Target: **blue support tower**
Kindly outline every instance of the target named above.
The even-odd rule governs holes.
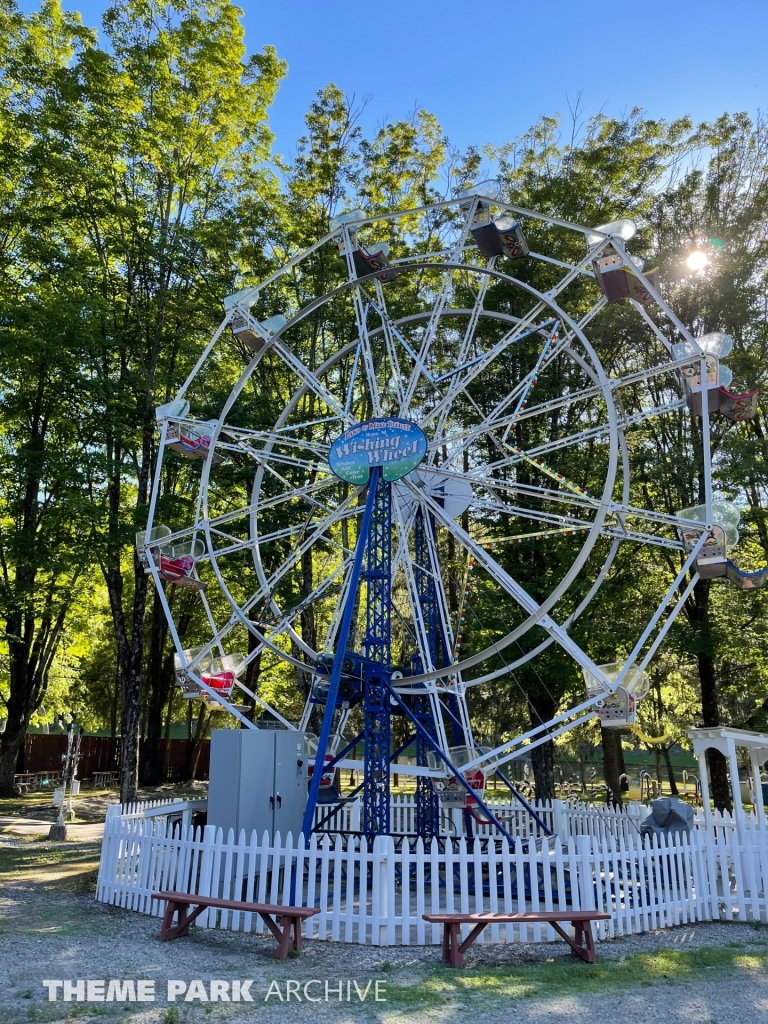
[[[363,701],[365,773],[363,791],[363,831],[369,838],[389,833],[390,813],[390,786],[391,706],[388,685],[391,673],[391,484],[383,479],[381,471],[373,470],[369,487],[376,488],[366,552],[366,563],[362,578],[366,583],[366,629],[362,644],[364,656],[364,697]]]
[[[423,618],[432,666],[439,667],[440,630],[435,581],[430,569],[430,549],[427,531],[433,528],[433,524],[425,520],[423,510],[418,508],[415,519],[414,572],[417,592]],[[430,778],[418,776],[416,782],[416,833],[426,840],[439,834],[440,808]],[[414,714],[431,738],[437,736],[429,695],[414,697]],[[431,746],[423,733],[417,731],[416,748],[416,758],[418,766],[428,766],[427,754]],[[414,659],[414,668],[417,673],[427,670],[418,654]]]

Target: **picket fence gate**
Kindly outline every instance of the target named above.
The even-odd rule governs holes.
[[[740,838],[734,830],[722,828],[713,835],[696,828],[689,836],[644,840],[630,833],[539,838],[517,842],[513,851],[505,841],[490,837],[434,839],[431,843],[395,836],[378,837],[370,846],[364,837],[313,835],[308,847],[290,837],[223,834],[212,827],[193,830],[163,817],[144,820],[142,806],[110,809],[106,823],[97,888],[97,900],[156,916],[165,906],[150,897],[152,892],[168,889],[271,904],[317,906],[321,912],[304,923],[306,938],[379,945],[439,943],[439,928],[422,921],[422,913],[586,909],[607,910],[610,920],[597,926],[599,939],[712,919],[767,920],[765,881],[768,877],[768,831],[749,821]],[[555,937],[551,927],[540,925],[492,925],[483,935],[484,942],[549,941]],[[198,920],[199,926],[265,933],[258,915],[207,910]]]

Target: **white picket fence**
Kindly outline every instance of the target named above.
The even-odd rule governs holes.
[[[610,836],[627,838],[639,836],[641,823],[650,812],[650,807],[640,802],[630,802],[620,809],[584,803],[575,798],[564,801],[531,801],[529,805],[550,833],[559,835],[563,839],[587,835],[599,838]],[[487,797],[485,802],[513,837],[526,840],[543,838],[548,834],[520,803],[511,797]],[[315,808],[314,827],[327,818],[322,828],[332,832],[340,831],[359,832],[361,828],[361,801],[355,800],[332,811],[326,805]],[[394,794],[391,798],[391,832],[396,835],[413,835],[416,830],[416,803],[414,794]],[[146,811],[184,801],[178,798],[171,800],[154,800],[125,805],[110,805],[108,815],[121,814],[125,817],[143,817]],[[465,822],[462,810],[452,810],[441,814],[441,831],[457,837],[464,835]],[[738,829],[736,818],[729,813],[715,810],[712,814],[712,825],[717,835],[725,838]],[[494,826],[486,826],[473,822],[473,835],[490,836],[498,833]],[[697,808],[694,815],[693,825],[696,830],[707,829],[703,809]],[[751,827],[757,827],[757,819],[754,811],[744,815]]]
[[[584,835],[601,837],[609,835],[620,836],[638,835],[640,824],[649,811],[644,804],[634,803],[621,810],[584,804],[577,800],[533,802],[529,805],[537,816],[533,818],[526,808],[513,798],[486,795],[485,803],[512,837],[527,839],[539,839],[554,833],[562,837]],[[314,823],[316,828],[325,818],[329,819],[322,827],[331,832],[338,831],[360,832],[361,802],[356,800],[331,813],[327,807],[316,808]],[[390,810],[391,832],[396,835],[414,835],[416,831],[416,802],[414,794],[395,794],[391,797]],[[442,810],[441,817],[441,833],[457,837],[465,834],[466,823],[462,810]],[[490,836],[498,833],[495,826],[472,822],[473,835]]]
[[[370,847],[362,837],[313,836],[308,849],[290,837],[225,836],[211,826],[194,832],[163,817],[145,820],[140,809],[115,810],[106,821],[96,899],[156,916],[164,909],[151,893],[166,889],[274,904],[316,906],[321,912],[304,924],[307,938],[381,945],[438,943],[440,929],[421,920],[424,912],[545,910],[579,908],[606,910],[612,919],[598,928],[600,938],[713,919],[767,920],[768,833],[749,823],[741,840],[730,830],[713,835],[696,828],[689,838],[643,840],[637,835],[583,835],[563,841],[557,837],[517,843],[514,850],[497,838],[444,838],[427,843],[389,836],[377,838]],[[493,925],[484,932],[485,942],[546,941],[555,937],[548,926]],[[263,932],[263,921],[256,915],[209,911],[198,919],[199,926]]]

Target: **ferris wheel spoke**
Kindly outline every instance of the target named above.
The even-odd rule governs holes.
[[[392,382],[394,387],[397,407],[402,407],[404,396],[402,385],[402,372],[396,350],[393,324],[389,316],[383,286],[378,279],[374,281],[376,297],[375,301],[371,300],[372,307],[378,314],[381,319],[386,351],[391,370]]]
[[[303,555],[308,551],[320,540],[327,540],[326,535],[328,530],[347,515],[351,506],[357,502],[358,495],[365,491],[365,485],[358,488],[341,503],[341,505],[323,520],[308,537],[307,537],[288,554],[285,561],[272,575],[265,579],[258,591],[241,610],[245,614],[261,600],[267,597],[271,597],[276,587]]]
[[[594,385],[561,397],[549,400],[538,405],[529,407],[518,415],[518,420],[524,420],[536,416],[547,415],[571,404],[600,396],[603,392],[603,387],[599,385]],[[617,392],[623,389],[645,383],[653,377],[667,374],[676,369],[680,369],[687,362],[685,357],[645,369],[634,371],[623,376],[609,379],[608,382],[611,392]],[[686,359],[690,363],[690,357]]]
[[[368,395],[371,405],[371,413],[374,418],[380,418],[382,414],[381,402],[374,360],[367,328],[367,308],[363,307],[362,301],[358,288],[354,293],[354,302],[355,314],[358,330],[358,348],[362,355],[362,361],[364,372],[368,387]]]
[[[284,633],[296,620],[304,610],[311,607],[327,596],[338,583],[339,577],[348,572],[354,557],[350,554],[316,587],[297,605],[286,611],[279,610],[271,616],[266,616],[259,620],[258,625],[264,630],[268,629],[271,640]],[[343,594],[344,581],[340,588]],[[274,600],[271,605],[275,605]]]
[[[479,498],[472,505],[479,510],[504,514],[537,522],[560,526],[564,529],[569,528],[578,529],[584,526],[590,527],[594,524],[590,521],[576,518],[569,515],[563,515],[538,509],[514,505],[499,499],[495,500]]]
[[[467,386],[481,373],[488,368],[505,349],[540,329],[539,325],[530,325],[521,321],[522,325],[508,332],[487,352],[475,357],[456,367],[441,377],[435,379],[435,384],[453,378],[445,395],[425,416],[420,423],[423,428],[450,411],[451,407],[458,397],[465,394]]]
[[[598,679],[604,679],[603,674],[595,664],[568,635],[567,631],[556,623],[547,610],[547,602],[540,604],[498,564],[481,545],[476,542],[456,523],[448,516],[442,508],[427,495],[423,495],[422,499],[435,516],[460,544],[489,575],[515,602],[528,616],[527,620],[501,640],[497,641],[485,650],[439,672],[438,675],[453,675],[487,659],[492,654],[501,651],[535,623],[549,633],[562,648],[573,657],[575,661]],[[434,677],[434,673],[424,673],[413,678],[414,683],[424,681],[424,675]],[[415,491],[408,481],[406,486]],[[554,603],[551,596],[548,604]]]
[[[467,325],[457,355],[457,363],[462,364],[466,363],[468,355],[472,350],[475,343],[475,335],[484,306],[486,294],[492,280],[491,275],[485,275],[482,280],[472,308],[470,312]],[[450,411],[450,405],[445,405],[438,417],[435,432],[436,437],[442,437]],[[493,270],[495,266],[496,257],[492,257],[488,262],[488,269]],[[430,452],[430,462],[434,461],[434,454]]]
[[[403,516],[401,503],[395,489],[393,487],[393,507],[395,502],[400,510],[402,525],[397,527],[397,544],[392,562],[392,579],[405,561],[410,561],[409,538],[414,522],[417,509],[416,503],[412,503],[407,516]]]
[[[594,307],[591,311],[579,320],[574,328],[568,328],[564,335],[552,345],[555,335],[559,334],[562,326],[559,320],[549,321],[554,325],[554,330],[545,337],[544,344],[536,365],[496,406],[481,422],[480,426],[474,426],[463,433],[453,434],[451,439],[453,443],[461,439],[465,442],[458,451],[452,451],[452,459],[460,456],[473,440],[494,428],[504,426],[507,433],[521,411],[527,395],[533,384],[544,358],[549,364],[562,352],[568,350],[577,333],[587,325],[596,311]],[[502,413],[518,398],[518,406],[514,413],[501,420]],[[441,438],[433,442],[436,448],[443,443]],[[602,307],[604,303],[598,303],[598,309]]]
[[[217,560],[225,556],[239,553],[245,550],[250,550],[302,535],[306,532],[310,519],[300,523],[265,534],[259,534],[246,540],[228,535],[211,528],[211,533],[224,538],[232,542],[229,546],[215,549],[215,556]],[[354,518],[357,514],[357,509],[351,509],[344,515],[339,517],[335,522],[340,522],[348,518]],[[331,537],[325,537],[324,541],[344,551],[342,544]],[[205,561],[208,556],[203,556],[199,561]]]
[[[432,662],[432,657],[428,638],[414,573],[412,560],[406,557],[401,560],[400,566],[402,570],[411,618],[414,624],[420,656],[424,666],[430,666],[425,670],[430,671],[436,667]],[[403,519],[401,507],[398,495],[393,489],[393,506],[395,510],[395,519],[401,549],[407,549],[408,535]],[[426,567],[420,567],[424,571],[431,571]]]
[[[400,417],[406,416],[409,414],[420,378],[424,375],[431,383],[435,380],[426,368],[428,356],[434,340],[442,314],[446,306],[453,287],[453,276],[455,272],[454,268],[443,271],[440,289],[433,303],[432,309],[424,332],[424,336],[409,380],[405,392],[403,401],[400,408]]]
[[[547,362],[551,362],[560,352],[566,349],[571,342],[567,339],[562,339],[550,349],[552,335],[548,335],[536,365],[509,393],[487,416],[475,403],[475,408],[480,418],[480,422],[463,431],[451,433],[432,441],[430,447],[435,450],[449,445],[449,453],[440,468],[450,465],[464,454],[472,444],[484,437],[494,430],[505,428],[505,437],[510,428],[519,418],[520,411],[524,406],[526,398],[535,382],[543,359],[547,356]],[[502,415],[516,399],[520,399],[515,412]],[[497,446],[504,441],[497,441]]]
[[[235,445],[223,445],[222,447],[237,451],[245,452],[253,457],[255,461],[266,464],[273,463],[283,466],[288,466],[301,469],[310,474],[321,472],[330,473],[326,462],[317,462],[279,453],[272,450],[257,449],[242,440]]]
[[[450,658],[450,654],[454,646],[454,635],[445,590],[442,583],[443,577],[441,570],[434,529],[428,527],[426,531],[427,543],[430,559],[430,571],[434,579],[437,601],[438,613],[440,620],[442,639],[447,648],[445,652],[446,659]],[[423,510],[424,516],[428,514]]]
[[[223,513],[208,520],[209,525],[216,528],[239,519],[247,519],[252,513],[275,507],[288,502],[306,502],[316,508],[326,512],[333,511],[330,507],[314,499],[314,495],[337,485],[339,481],[334,477],[326,477],[303,488],[298,492],[292,487],[290,491],[257,501],[229,512]]]
[[[286,432],[256,430],[250,431],[241,428],[235,429],[223,427],[221,433],[231,439],[230,447],[234,447],[242,441],[259,442],[266,444],[277,444],[282,446],[308,450],[321,457],[326,457],[331,445],[316,441],[293,436]],[[334,416],[290,426],[292,431],[306,430],[319,425],[339,422],[339,418]]]
[[[294,372],[305,385],[333,412],[347,425],[350,425],[343,406],[339,401],[321,382],[293,353],[279,338],[274,344],[272,348]]]

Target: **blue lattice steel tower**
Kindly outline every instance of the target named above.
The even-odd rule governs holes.
[[[363,792],[363,831],[369,837],[389,833],[391,716],[391,705],[387,686],[391,673],[391,485],[383,479],[381,472],[373,472],[370,483],[375,492],[369,535],[367,541],[365,566],[362,577],[366,584],[366,627],[362,645],[365,660],[363,664],[364,693],[363,697],[365,769]]]

